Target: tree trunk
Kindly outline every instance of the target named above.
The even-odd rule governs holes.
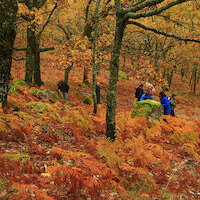
[[[68,83],[69,73],[71,71],[73,63],[72,62],[71,66],[67,67],[65,71],[65,76],[64,80],[67,84]]]
[[[100,3],[101,0],[97,0],[96,3],[95,11],[95,15],[94,20],[95,20],[94,24],[94,28],[93,45],[93,53],[92,57],[93,63],[92,80],[92,93],[94,105],[93,109],[93,113],[97,114],[97,103],[96,86],[96,80],[97,70],[97,66],[95,57],[96,53],[96,44],[98,36],[98,26],[99,22],[98,18],[98,14]]]
[[[89,84],[88,77],[88,69],[87,71],[86,67],[84,67],[84,72],[83,79],[83,83],[87,84],[88,85]]]
[[[40,55],[39,42],[36,38],[34,30],[30,28],[27,28],[27,42],[26,59],[26,73],[25,80],[27,84],[31,85],[32,83],[32,78],[34,75],[34,85],[41,86],[43,85],[43,83],[41,79],[40,66]]]
[[[157,52],[155,54],[154,67],[156,72],[160,71],[159,70],[158,62],[159,58],[159,56]],[[156,51],[157,51],[157,50],[156,49]]]
[[[36,85],[40,87],[45,84],[43,82],[41,79],[40,64],[40,52],[39,45],[39,41],[38,39],[37,41],[35,37],[35,46],[34,59],[34,85]]]
[[[126,69],[126,57],[124,53],[123,58],[123,68]]]
[[[10,75],[12,60],[12,54],[14,42],[16,34],[16,26],[15,26],[17,10],[18,9],[16,0],[0,0],[0,11],[1,9],[0,18],[0,50],[0,100],[2,103],[2,108],[6,107],[7,105],[7,95],[9,88],[9,83]]]
[[[31,44],[35,42],[32,41],[35,36],[34,32],[29,28],[27,28],[27,41],[26,58],[26,66],[25,81],[28,85],[32,85],[33,81],[32,78],[33,78],[34,66],[34,53],[32,49]]]
[[[35,34],[35,30],[36,28],[34,24],[35,23],[32,23],[31,28],[27,28],[27,41],[26,60],[26,73],[25,80],[27,84],[32,84],[32,78],[34,74],[34,85],[41,86],[43,85],[43,83],[41,79],[40,66],[40,53],[41,51],[39,47],[41,33],[42,33],[49,22],[52,15],[54,11],[57,7],[57,3],[55,3],[55,5],[50,13],[50,14],[47,20],[37,35]],[[41,1],[37,0],[34,0],[30,1],[26,1],[24,2],[30,11],[32,11],[36,8],[38,10],[42,7],[47,0],[43,0]],[[25,20],[29,21],[29,22],[33,20],[32,18],[29,19],[28,20],[26,16]]]
[[[170,73],[168,68],[167,74],[167,78],[169,89],[171,86],[171,84],[173,76],[173,70],[172,68]]]
[[[192,92],[194,96],[196,92],[197,80],[197,67],[196,65],[193,69],[193,80],[194,78],[193,83],[193,92]]]
[[[126,23],[122,22],[122,20],[118,16],[116,20],[116,24],[115,35],[114,44],[111,56],[110,71],[109,84],[107,94],[107,100],[106,119],[106,136],[112,141],[116,140],[115,139],[115,121],[116,107],[117,87],[118,74],[119,66],[119,59],[122,42],[125,26]]]

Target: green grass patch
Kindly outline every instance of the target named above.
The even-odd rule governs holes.
[[[119,77],[119,78],[123,79],[127,79],[127,75],[126,72],[124,72],[120,70],[119,71],[119,75],[118,73]]]
[[[27,154],[17,154],[5,153],[0,156],[3,158],[4,158],[8,159],[12,161],[17,161],[21,158],[26,158],[31,156]]]
[[[9,93],[14,93],[15,94],[20,92],[20,91],[19,87],[22,86],[26,85],[26,82],[24,80],[20,80],[16,82],[11,84],[10,86]]]
[[[84,97],[83,103],[86,104],[91,105],[92,104],[92,100],[88,97],[86,97],[85,99]]]

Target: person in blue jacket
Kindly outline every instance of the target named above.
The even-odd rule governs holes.
[[[159,93],[160,101],[161,104],[164,108],[164,115],[169,115],[171,112],[170,103],[167,96],[162,92]]]
[[[153,100],[153,97],[149,88],[146,93],[145,93],[141,96],[140,101],[147,100],[148,99]]]

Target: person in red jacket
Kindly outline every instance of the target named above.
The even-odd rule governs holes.
[[[146,100],[150,99],[148,100],[153,100],[153,97],[151,93],[150,89],[147,89],[147,92],[142,95],[140,99],[140,101]]]

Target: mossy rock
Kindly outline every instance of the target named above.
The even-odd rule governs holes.
[[[44,113],[52,113],[56,118],[60,118],[60,117],[59,113],[56,112],[56,108],[53,108],[51,104],[43,102],[31,102],[27,103],[26,107],[29,108],[30,108],[35,111],[39,113],[41,117]],[[36,119],[39,120],[39,119],[40,118]]]
[[[2,158],[6,158],[12,161],[17,161],[21,158],[26,158],[31,156],[27,154],[21,154],[17,153],[19,154],[13,154],[5,153],[1,155]]]
[[[53,103],[55,103],[57,101],[61,101],[61,99],[58,94],[50,90],[46,89],[42,90],[34,89],[33,91],[32,89],[30,93],[34,96],[35,96],[40,99],[47,99],[51,101]]]
[[[83,103],[86,104],[91,105],[92,104],[92,100],[88,97],[86,97],[85,99],[84,97]]]
[[[143,100],[145,101],[140,101],[136,103],[135,107],[133,109],[131,117],[133,118],[137,116],[141,116],[150,117],[154,119],[160,120],[160,118],[163,114],[163,108],[161,104],[160,103],[160,102],[152,100]]]

